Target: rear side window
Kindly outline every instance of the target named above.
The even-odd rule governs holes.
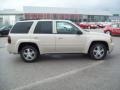
[[[11,31],[11,33],[28,33],[30,29],[32,24],[34,23],[32,22],[19,22],[15,24]]]
[[[34,33],[39,34],[51,34],[52,32],[52,21],[39,21],[36,26],[35,31],[34,29]]]

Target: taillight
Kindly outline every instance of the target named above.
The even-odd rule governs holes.
[[[12,37],[8,36],[8,41],[9,45],[11,42],[11,38]]]

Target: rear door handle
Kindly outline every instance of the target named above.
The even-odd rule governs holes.
[[[57,38],[60,39],[64,39],[61,37]]]

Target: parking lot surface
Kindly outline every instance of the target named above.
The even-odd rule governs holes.
[[[33,63],[27,63],[23,62],[19,55],[12,55],[8,53],[6,49],[6,45],[7,39],[5,38],[0,38],[0,90],[120,90],[120,37],[115,37],[114,35],[113,40],[114,44],[115,43],[114,51],[103,60],[99,61],[91,60],[88,56],[79,54],[56,54],[42,55],[37,62]]]

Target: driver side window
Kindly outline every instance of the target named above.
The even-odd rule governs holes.
[[[60,34],[77,34],[78,30],[76,27],[71,24],[67,22],[58,21],[56,24],[57,33]]]

